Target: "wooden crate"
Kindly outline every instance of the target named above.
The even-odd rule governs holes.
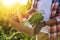
[[[31,28],[27,27],[22,24],[19,23],[17,17],[15,16],[13,17],[8,21],[13,25],[13,29],[14,28],[20,32],[21,32],[28,35],[30,37],[34,36],[39,33],[40,29],[40,28],[39,24],[38,26],[35,26]]]

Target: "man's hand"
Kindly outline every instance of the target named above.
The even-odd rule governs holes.
[[[53,25],[57,23],[57,20],[56,19],[52,19],[48,21],[43,22],[46,24],[44,25]]]
[[[36,25],[34,29],[34,31],[35,35],[39,33],[41,29],[41,28],[45,26],[45,23],[44,22],[40,22],[37,24]]]
[[[35,10],[37,9],[33,8],[32,9],[28,11],[28,12],[21,16],[24,18],[29,18],[29,16],[35,12],[37,11]]]
[[[27,13],[21,16],[24,18],[28,18],[30,14],[29,13]]]

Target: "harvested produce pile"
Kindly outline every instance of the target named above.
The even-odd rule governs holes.
[[[26,35],[22,34],[24,33],[18,32],[15,30],[14,29],[14,28],[9,31],[9,35],[8,33],[7,35],[2,27],[1,25],[0,28],[0,40],[21,40],[19,39],[25,40],[29,40],[30,38]],[[7,31],[8,31],[8,30],[7,29]]]
[[[35,12],[29,20],[29,22],[33,25],[34,25],[43,20],[43,18],[42,13],[36,12],[36,14]]]
[[[31,15],[30,16],[27,20],[28,21],[26,21],[22,24],[24,25],[31,28],[38,23],[42,21],[44,17],[43,18],[42,13],[36,12]]]
[[[1,22],[2,24],[0,24],[0,40],[20,40],[21,38],[22,40],[30,40],[30,38],[27,35],[23,34],[24,33],[18,32],[17,30],[15,30],[12,25],[10,25],[9,21],[4,21],[3,19],[2,22]],[[1,21],[1,20],[0,20]],[[2,22],[3,22],[3,23]]]

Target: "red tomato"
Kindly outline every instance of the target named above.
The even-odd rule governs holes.
[[[51,15],[53,18],[55,16],[55,12],[53,11]]]
[[[60,31],[60,25],[58,25],[58,31]]]
[[[58,32],[58,36],[60,36],[60,32]]]
[[[56,35],[52,34],[51,36],[52,38],[56,38]]]

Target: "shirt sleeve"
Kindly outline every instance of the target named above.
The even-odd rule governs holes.
[[[45,14],[42,14],[44,17],[43,21],[47,21],[50,20],[51,8],[52,0],[42,0],[38,1],[38,6],[37,11],[39,12],[43,12]]]
[[[56,17],[57,22],[60,22],[60,17]]]

